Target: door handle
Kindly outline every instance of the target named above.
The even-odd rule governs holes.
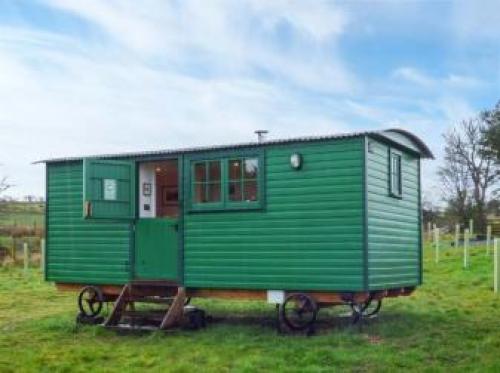
[[[84,206],[84,217],[87,218],[91,217],[92,211],[92,206],[91,201],[85,201]]]

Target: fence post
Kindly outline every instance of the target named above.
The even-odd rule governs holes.
[[[463,262],[464,269],[467,269],[469,265],[469,229],[465,229],[464,232],[464,264]]]
[[[498,241],[499,241],[496,237],[494,240],[494,293],[498,294],[498,293],[500,289],[500,251],[498,247]]]
[[[428,223],[427,221],[427,240],[430,241],[432,240],[432,228],[430,220]]]
[[[434,228],[434,236],[435,254],[435,262],[438,263],[439,261],[440,248],[439,245],[439,228]]]
[[[46,250],[45,243],[45,239],[43,238],[41,238],[40,243],[40,267],[42,271],[42,273],[44,273],[45,267],[45,248]]]
[[[29,252],[28,245],[25,241],[23,244],[23,253],[24,267],[24,271],[25,275],[28,271],[29,265]]]
[[[472,237],[474,231],[473,227],[474,229],[473,219],[470,219],[469,222],[469,233]]]
[[[16,240],[13,236],[12,239],[12,251],[11,253],[12,259],[14,262],[15,265],[16,261]]]
[[[454,239],[455,244],[455,248],[458,248],[459,244],[460,227],[459,223],[458,225],[457,223],[455,226],[455,241]]]
[[[492,233],[491,226],[492,225],[488,225],[487,228],[486,246],[486,255],[489,256],[490,254],[491,236],[491,231]]]

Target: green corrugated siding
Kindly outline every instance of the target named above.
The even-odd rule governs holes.
[[[324,143],[267,148],[265,156],[265,183],[266,201],[264,210],[235,212],[188,212],[185,217],[184,257],[185,285],[191,287],[333,290],[358,290],[363,288],[363,143],[361,138]],[[289,157],[296,150],[303,155],[303,168],[297,172],[290,168]]]
[[[402,156],[402,199],[389,196],[389,146],[370,139],[370,150],[367,154],[368,252],[368,280],[370,290],[383,289],[417,285],[420,281],[419,198],[419,158],[404,152]]]
[[[48,164],[47,195],[48,199],[47,266],[47,280],[59,282],[76,283],[120,284],[129,280],[129,259],[131,234],[129,223],[116,222],[92,221],[83,219],[83,175],[82,162]]]

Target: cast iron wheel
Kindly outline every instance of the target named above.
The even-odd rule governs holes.
[[[314,299],[305,294],[299,293],[295,293],[287,296],[283,304],[280,305],[279,311],[279,315],[282,321],[292,330],[300,331],[312,327],[316,320],[318,312],[318,307]]]
[[[101,291],[98,287],[94,286],[85,286],[81,291],[78,297],[78,305],[81,315],[88,317],[95,317],[100,314],[103,307],[104,301],[103,295]]]
[[[382,304],[382,300],[380,299],[378,300],[372,300],[365,308],[363,312],[364,316],[366,317],[370,317],[374,316],[378,314],[381,308]]]
[[[362,303],[351,303],[351,308],[355,316],[370,317],[375,316],[379,312],[382,305],[382,300],[380,300],[368,299],[366,302]]]

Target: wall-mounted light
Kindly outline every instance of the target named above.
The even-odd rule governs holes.
[[[293,169],[298,170],[302,167],[302,155],[298,153],[293,153],[290,157],[290,164]]]

